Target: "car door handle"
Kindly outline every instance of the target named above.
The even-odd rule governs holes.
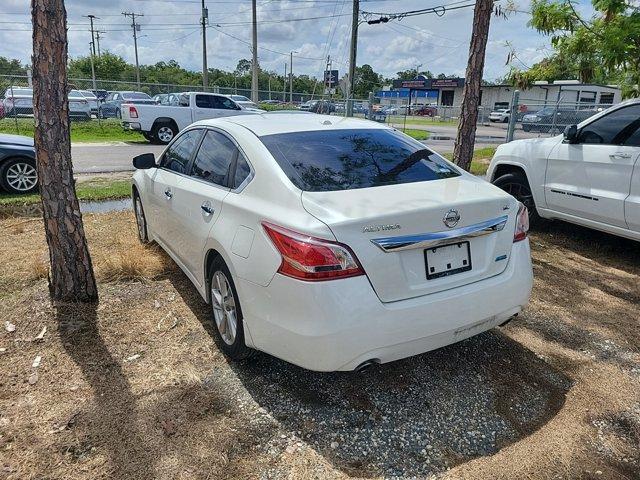
[[[173,196],[173,194],[170,189],[166,189],[164,192],[165,195],[167,199],[171,199]]]
[[[214,209],[209,201],[205,201],[201,206],[202,211],[208,216],[213,214],[214,213]]]
[[[628,159],[632,157],[633,156],[629,153],[614,153],[609,155],[610,158],[614,159],[618,158],[619,159]]]

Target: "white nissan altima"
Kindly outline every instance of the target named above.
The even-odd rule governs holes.
[[[456,167],[421,143],[393,129],[370,121],[329,116],[268,113],[200,121],[181,132],[157,160],[149,153],[134,158],[133,197],[140,240],[157,242],[175,260],[210,305],[222,349],[233,359],[243,359],[257,349],[308,369],[324,371],[361,369],[373,363],[387,362],[439,348],[501,325],[520,312],[529,299],[532,283],[527,210],[504,191]]]

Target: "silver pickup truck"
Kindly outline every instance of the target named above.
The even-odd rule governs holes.
[[[243,107],[228,97],[220,94],[197,92],[186,92],[179,95],[179,106],[145,105],[122,104],[121,110],[122,124],[123,128],[141,132],[147,140],[154,143],[167,144],[174,138],[177,133],[192,123],[200,120],[239,115],[263,113],[260,109]]]

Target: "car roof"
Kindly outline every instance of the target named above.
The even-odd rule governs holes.
[[[285,133],[324,130],[367,129],[390,129],[388,127],[376,122],[357,118],[315,114],[301,115],[293,113],[287,114],[271,115],[266,113],[262,114],[239,115],[196,122],[194,125],[215,126],[222,126],[227,123],[241,126],[249,130],[258,136]]]

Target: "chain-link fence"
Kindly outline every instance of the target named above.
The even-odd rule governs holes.
[[[544,136],[553,136],[562,133],[567,126],[577,124],[612,106],[611,104],[567,103],[542,103],[520,99],[516,113],[515,122],[514,139]]]

